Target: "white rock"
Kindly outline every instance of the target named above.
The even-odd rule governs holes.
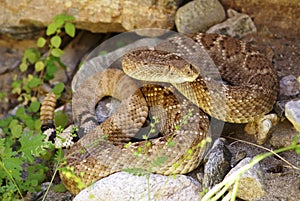
[[[292,100],[287,103],[286,102],[285,109],[285,115],[287,118],[300,133],[300,100]]]
[[[135,201],[133,200],[146,201],[150,200],[153,201],[157,200],[170,201],[174,201],[199,200],[200,184],[196,181],[190,177],[183,175],[176,175],[176,177],[170,176],[164,176],[156,174],[150,174],[150,177],[144,176],[135,176],[131,174],[123,172],[118,172],[100,180],[94,184],[87,188],[83,190],[77,195],[73,201],[87,201],[85,200],[94,201],[122,201]]]

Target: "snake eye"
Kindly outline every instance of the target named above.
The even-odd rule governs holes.
[[[189,64],[187,74],[190,75],[192,70],[192,66],[190,65]]]
[[[168,71],[169,71],[171,76],[175,75],[174,74],[173,70],[172,69],[170,63],[168,66]]]

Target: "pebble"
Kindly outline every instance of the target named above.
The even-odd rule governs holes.
[[[285,115],[287,119],[291,122],[298,132],[300,132],[300,100],[292,100],[287,103],[286,102],[285,109]]]
[[[292,75],[290,75],[283,77],[280,81],[280,95],[289,96],[294,96],[299,94],[300,92],[300,82],[298,81],[296,76]]]
[[[254,121],[247,124],[246,125],[244,129],[246,133],[247,133],[250,135],[254,135],[254,137],[257,143],[260,144],[260,145],[265,143],[271,133],[272,130],[271,129],[279,123],[280,119],[277,114],[268,114],[259,118]]]
[[[248,34],[255,33],[257,30],[255,25],[253,21],[249,15],[243,14],[236,11],[232,9],[228,9],[227,12],[229,18],[225,21],[219,24],[217,24],[211,27],[207,30],[207,33],[215,33],[227,35],[234,37],[241,38]]]
[[[94,201],[108,201],[106,200],[115,201],[130,201],[134,200],[145,201],[151,200],[156,201],[157,200],[171,201],[200,200],[199,194],[200,190],[200,184],[195,180],[190,177],[183,175],[170,176],[166,176],[155,174],[150,174],[148,178],[148,176],[136,176],[132,174],[124,172],[119,172],[111,175],[98,181],[89,187],[83,190],[75,197],[73,201],[87,201],[85,200]]]
[[[258,163],[251,168],[242,175],[239,181],[238,191],[237,193],[237,197],[243,199],[243,200],[252,201],[256,200],[260,198],[264,195],[264,188],[261,165]],[[226,178],[232,174],[237,171],[242,167],[247,164],[253,159],[249,157],[247,157],[240,162],[233,168],[230,171],[226,176],[225,178]]]
[[[210,27],[225,20],[225,12],[223,7],[218,0],[195,0],[186,4],[178,9],[175,16],[175,22],[178,32],[183,34],[200,32],[204,32]]]
[[[107,119],[116,111],[120,104],[120,101],[112,97],[105,97],[101,100],[100,100],[96,107],[96,112],[95,112],[97,119],[99,123],[102,123]]]
[[[299,135],[299,132],[295,132],[295,130],[292,126],[290,122],[286,119],[284,121],[280,122],[281,123],[277,125],[276,128],[272,133],[272,135],[269,141],[273,148],[274,147],[276,149],[289,146],[295,141],[297,135]],[[300,138],[298,138],[298,142],[300,145]]]

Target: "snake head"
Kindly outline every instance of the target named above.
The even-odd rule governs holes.
[[[139,50],[134,50],[128,53],[123,56],[122,66],[125,73],[131,77],[140,80],[157,82],[180,83],[193,81],[197,78],[199,74],[199,70],[192,65],[184,59],[176,54],[161,50],[149,49],[137,49]]]

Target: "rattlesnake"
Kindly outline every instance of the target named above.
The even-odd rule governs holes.
[[[197,34],[188,36],[193,41],[191,48],[187,48],[186,39],[181,37],[175,37],[155,48],[134,50],[126,54],[123,58],[123,69],[129,75],[137,79],[145,79],[157,82],[171,82],[184,96],[177,95],[174,89],[154,84],[149,84],[140,89],[136,82],[121,71],[116,69],[107,69],[90,77],[80,87],[73,96],[72,103],[74,120],[79,126],[79,134],[81,139],[66,152],[66,163],[69,171],[61,171],[61,178],[68,189],[74,193],[78,193],[80,189],[103,177],[124,169],[139,169],[167,175],[187,173],[198,166],[209,146],[204,140],[210,136],[208,125],[208,118],[198,107],[211,116],[228,122],[241,123],[249,122],[271,110],[278,93],[278,84],[276,72],[271,64],[264,56],[249,45],[236,39],[214,34]],[[146,120],[149,108],[152,113],[158,116],[159,121],[157,128],[161,129],[162,137],[141,142],[136,142],[123,147],[135,135]],[[112,96],[122,101],[120,107],[114,115],[99,126],[94,114],[95,106],[104,96]],[[182,59],[193,54],[199,48],[208,53],[226,83],[220,81],[215,74],[205,74],[204,70],[210,71],[209,67],[201,68],[205,63],[200,60],[200,69],[197,65],[198,56]],[[147,68],[151,73],[144,77],[140,67]],[[150,70],[155,66],[159,66],[163,69]],[[162,72],[164,80],[157,79]],[[207,60],[207,55],[204,55],[203,60]],[[169,54],[170,49],[175,53]],[[183,48],[185,53],[180,53]],[[173,81],[174,76],[178,79]]]

